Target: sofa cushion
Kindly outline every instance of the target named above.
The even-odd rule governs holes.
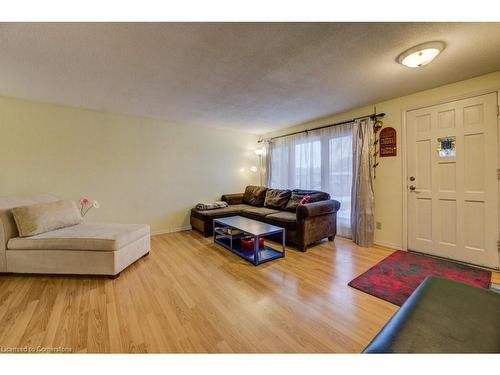
[[[251,208],[251,206],[244,204],[238,204],[234,205],[229,205],[228,207],[210,210],[198,210],[194,208],[191,211],[191,215],[202,220],[206,220],[216,218],[227,216],[236,215],[240,214],[244,209]]]
[[[61,228],[78,224],[82,222],[82,217],[79,209],[73,201],[60,200],[54,202],[40,203],[31,205],[12,208],[12,214],[16,223],[20,237],[26,237],[31,236]]]
[[[243,203],[246,204],[253,206],[262,207],[264,204],[267,189],[266,187],[250,185],[246,187],[245,192],[243,198]]]
[[[150,235],[150,230],[149,225],[143,224],[89,224],[83,223],[76,225],[67,227],[47,232],[26,238],[19,237],[10,239],[7,245],[7,250],[78,250],[101,251],[115,251],[137,240]]]
[[[309,203],[317,202],[320,201],[329,200],[330,196],[328,193],[320,191],[295,189],[293,190],[290,198],[285,208],[286,210],[290,211],[295,212],[301,200],[305,195],[309,195],[310,197]]]
[[[225,194],[221,196],[221,201],[227,202],[229,205],[238,204],[242,204],[244,195],[243,193],[236,193],[232,194]]]
[[[270,214],[265,217],[265,221],[270,224],[285,228],[295,230],[297,222],[295,213],[287,211],[281,211],[281,212]]]
[[[263,207],[251,207],[253,208],[248,208],[244,210],[241,212],[241,216],[243,216],[252,219],[262,221],[264,221],[264,219],[267,215],[280,212],[280,211],[274,209]]]
[[[284,209],[288,202],[291,196],[291,190],[269,189],[267,189],[265,197],[264,206],[265,207],[277,209]]]

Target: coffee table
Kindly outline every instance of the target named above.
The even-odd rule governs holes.
[[[238,216],[231,216],[213,220],[213,227],[214,242],[222,246],[250,262],[255,266],[285,256],[285,229],[277,226]],[[282,239],[281,251],[266,245],[259,247],[259,239],[276,233],[281,233]],[[241,240],[247,238],[253,238],[253,249],[243,249]]]

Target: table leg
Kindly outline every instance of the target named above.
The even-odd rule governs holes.
[[[259,236],[255,236],[254,239],[254,265],[258,265],[259,263],[259,255],[258,257],[259,251],[258,253],[259,247]]]
[[[213,240],[215,243],[216,235],[215,228],[216,226],[215,224],[215,220],[212,221],[213,227]]]
[[[283,258],[285,255],[286,242],[285,240],[286,236],[285,235],[285,229],[283,229],[282,234],[282,246]]]

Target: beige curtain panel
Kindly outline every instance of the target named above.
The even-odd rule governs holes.
[[[373,120],[365,119],[354,121],[352,142],[353,148],[353,173],[351,209],[351,224],[352,238],[355,243],[364,247],[368,247],[373,245],[374,231],[374,209],[375,204],[373,184],[374,142]]]

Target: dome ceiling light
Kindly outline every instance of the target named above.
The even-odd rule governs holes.
[[[445,47],[445,42],[434,41],[420,44],[405,51],[397,57],[397,61],[401,64],[411,68],[415,68],[423,66],[429,64]]]

